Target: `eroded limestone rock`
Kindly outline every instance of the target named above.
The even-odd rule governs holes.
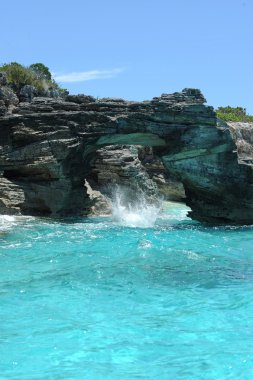
[[[20,90],[19,95],[20,101],[25,102],[31,102],[34,97],[38,95],[38,91],[37,90],[34,86],[30,85],[24,85]]]
[[[158,154],[167,170],[184,185],[186,196],[186,203],[192,208],[191,217],[198,220],[210,222],[243,223],[253,223],[252,126],[248,125],[245,130],[242,126],[235,125],[217,124],[216,116],[212,108],[204,105],[204,98],[198,90],[186,89],[180,93],[164,94],[160,97],[154,98],[149,102],[129,102],[119,99],[102,99],[98,100],[76,97],[64,99],[35,98],[29,103],[18,103],[11,113],[0,117],[0,212],[7,212],[40,215],[81,215],[86,212],[89,202],[83,180],[90,174],[90,164],[96,155],[96,151],[107,145],[117,144],[155,146]]]
[[[93,188],[98,189],[111,198],[113,198],[116,187],[124,188],[125,199],[129,203],[138,201],[138,197],[145,195],[146,200],[152,203],[158,201],[159,196],[157,186],[151,179],[138,157],[138,146],[115,145],[113,146],[108,146],[104,148],[98,149],[94,158],[91,163],[91,170],[89,178]]]
[[[9,87],[5,86],[1,86],[0,89],[0,100],[2,100],[5,104],[6,107],[8,107],[12,105],[14,106],[18,105],[19,101],[18,98],[14,92]]]

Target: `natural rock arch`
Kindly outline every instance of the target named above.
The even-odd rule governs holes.
[[[149,102],[127,102],[121,99],[106,99],[96,100],[90,97],[80,96],[71,96],[65,101],[47,98],[34,98],[31,103],[20,103],[11,113],[0,118],[0,141],[1,145],[0,158],[0,212],[5,213],[16,213],[59,216],[84,214],[86,195],[83,183],[89,169],[89,161],[99,147],[114,144],[131,144],[159,146],[159,153],[166,168],[172,173],[178,176],[184,185],[186,194],[186,202],[192,209],[190,216],[200,221],[217,222],[253,223],[253,202],[251,154],[253,150],[251,144],[251,126],[218,124],[212,108],[204,105],[205,100],[199,90],[186,89],[181,92],[154,98]]]

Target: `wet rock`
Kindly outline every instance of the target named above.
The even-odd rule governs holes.
[[[88,181],[86,179],[85,184],[86,189],[87,187],[87,193],[90,199],[91,203],[87,211],[87,214],[93,216],[97,216],[110,215],[112,211],[112,206],[110,200],[103,195],[100,191],[92,189]]]

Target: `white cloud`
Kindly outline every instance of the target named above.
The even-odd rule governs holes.
[[[98,79],[104,79],[111,78],[125,70],[122,68],[114,68],[116,69],[106,70],[96,70],[81,72],[74,72],[63,74],[55,74],[53,75],[55,80],[59,82],[69,83],[74,82],[79,82]]]

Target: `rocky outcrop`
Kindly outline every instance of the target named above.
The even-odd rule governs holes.
[[[151,147],[139,147],[138,152],[138,156],[140,160],[142,165],[149,177],[157,187],[159,198],[165,200],[170,201],[174,201],[185,202],[185,193],[183,185],[178,178],[171,173],[166,169],[161,160],[157,154],[155,149]]]
[[[109,198],[108,198],[103,194],[99,191],[92,188],[91,188],[90,184],[86,179],[85,181],[85,188],[86,186],[88,197],[89,195],[90,203],[88,209],[86,210],[86,214],[92,216],[99,216],[110,215],[112,211],[112,204]]]
[[[91,162],[91,170],[88,179],[93,189],[99,190],[111,198],[113,198],[116,186],[120,187],[122,190],[124,189],[125,200],[129,203],[138,201],[138,196],[145,194],[146,201],[153,203],[158,200],[159,195],[157,186],[156,185],[149,176],[138,156],[139,151],[138,146],[113,145],[96,150],[96,155]]]
[[[124,193],[128,203],[137,202],[139,197],[145,196],[147,202],[154,203],[162,200],[185,201],[185,194],[183,184],[179,181],[170,173],[165,168],[160,158],[155,153],[153,147],[129,145],[112,145],[97,150],[96,155],[91,163],[91,170],[88,179],[93,189],[98,190],[112,198],[116,185],[124,189]]]
[[[248,165],[251,167],[253,164],[253,123],[237,122],[228,122],[229,128],[233,139],[236,145],[237,151],[238,160],[239,164],[244,165]]]
[[[1,86],[0,89],[0,116],[2,116],[8,113],[11,113],[14,107],[18,105],[19,101],[19,100],[15,93],[7,86]]]
[[[190,216],[196,220],[219,223],[253,223],[252,149],[250,125],[245,129],[241,126],[218,123],[213,109],[204,105],[205,100],[200,92],[194,89],[185,89],[181,93],[165,94],[148,102],[128,102],[121,99],[104,99],[96,100],[92,97],[80,96],[72,96],[66,99],[33,98],[31,103],[22,102],[14,106],[10,112],[0,117],[0,212],[58,216],[83,214],[89,205],[89,201],[84,183],[90,172],[90,164],[94,159],[97,150],[109,145],[140,145],[154,147],[168,172],[183,184],[186,196],[186,202],[191,208]]]
[[[202,126],[195,130],[189,131],[181,140],[181,150],[177,149],[173,154],[166,155],[164,158],[166,167],[170,170],[179,175],[184,185],[186,196],[186,203],[193,210],[189,213],[192,218],[197,220],[215,223],[231,223],[250,224],[253,222],[252,215],[252,188],[250,188],[252,172],[252,169],[243,165],[238,161],[237,150],[235,142],[231,137],[231,132],[228,126],[223,125],[215,128],[206,128]]]
[[[38,95],[38,91],[37,90],[34,86],[30,85],[24,85],[20,90],[19,96],[20,100],[20,101],[25,102],[31,102],[33,98],[37,96]]]

